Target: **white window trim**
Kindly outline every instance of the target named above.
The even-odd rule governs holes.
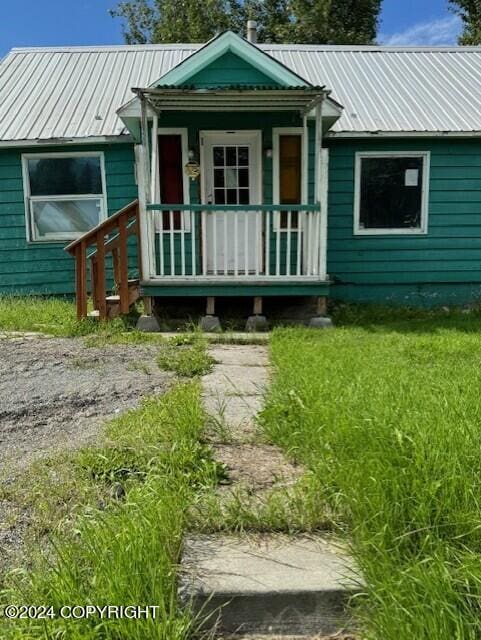
[[[103,222],[108,216],[105,164],[105,157],[103,152],[99,151],[87,151],[83,152],[70,152],[30,153],[22,154],[22,171],[25,206],[25,216],[27,240],[28,243],[63,243],[74,240],[84,234],[82,233],[61,233],[55,234],[55,237],[44,238],[35,238],[33,230],[33,211],[32,204],[35,202],[40,202],[74,200],[100,200],[101,205],[99,215],[99,223]],[[73,157],[100,157],[100,163],[102,190],[102,194],[92,194],[45,196],[31,196],[30,189],[30,182],[28,168],[28,160],[32,159],[53,158],[70,158]]]
[[[184,205],[190,205],[190,188],[189,177],[184,169],[189,160],[188,153],[188,132],[187,128],[179,128],[157,127],[157,145],[158,143],[158,136],[165,135],[179,135],[181,138],[181,147],[183,183],[183,187]],[[191,229],[190,218],[190,211],[184,211],[182,215],[182,224],[180,229],[162,229],[163,233],[169,234],[172,232],[176,234],[186,233],[190,233]],[[157,152],[156,157],[156,190],[160,190],[160,164],[159,155]],[[160,195],[157,193],[153,195],[153,202],[157,199],[160,204]],[[160,224],[157,230],[160,233]]]
[[[368,152],[357,152],[355,155],[355,174],[354,197],[354,221],[353,232],[355,236],[376,235],[426,235],[428,231],[429,196],[430,174],[430,151],[406,151],[388,152],[370,151]],[[393,158],[414,157],[423,159],[423,177],[421,197],[421,216],[420,227],[403,229],[397,228],[387,229],[383,228],[379,229],[368,229],[360,228],[361,173],[361,163],[364,158],[377,158]]]
[[[272,129],[272,152],[273,190],[273,204],[280,204],[280,187],[279,183],[280,169],[279,165],[280,155],[280,149],[279,138],[283,135],[299,135],[301,138],[301,200],[303,201],[297,204],[307,203],[308,175],[307,177],[308,170],[306,158],[306,143],[304,127],[277,127]],[[285,228],[280,228],[280,217],[279,212],[275,212],[273,219],[273,228],[275,231],[286,232],[289,230]]]

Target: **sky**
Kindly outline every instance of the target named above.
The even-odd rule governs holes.
[[[0,57],[13,47],[27,46],[100,45],[122,43],[122,31],[120,21],[111,17],[107,11],[116,4],[116,0],[8,0],[8,10],[3,9],[0,24]],[[384,0],[378,39],[380,43],[392,45],[442,45],[455,43],[460,29],[460,20],[448,11],[448,0]],[[7,0],[0,0],[0,3],[7,4]]]

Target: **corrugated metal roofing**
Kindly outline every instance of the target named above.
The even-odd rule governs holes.
[[[262,49],[315,85],[323,85],[332,90],[332,97],[344,106],[343,115],[333,128],[335,133],[402,132],[481,132],[481,47],[447,48],[434,49],[296,45],[260,45]],[[0,141],[117,136],[126,131],[116,114],[117,109],[133,96],[131,87],[149,86],[170,69],[195,51],[201,45],[199,44],[13,49],[0,64]]]

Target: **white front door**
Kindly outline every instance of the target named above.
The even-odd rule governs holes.
[[[217,205],[249,205],[261,203],[261,131],[230,132],[200,131],[202,154],[201,162],[202,176],[202,203]],[[262,220],[260,211],[212,211],[203,214],[204,254],[204,264],[207,272],[216,275],[232,273],[240,275],[259,272],[261,259]]]

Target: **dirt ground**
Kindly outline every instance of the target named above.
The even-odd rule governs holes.
[[[108,345],[100,347],[86,347],[83,339],[51,338],[26,335],[0,338],[0,477],[25,467],[38,457],[61,450],[75,448],[92,441],[97,437],[101,425],[105,420],[139,404],[143,396],[164,392],[173,376],[160,370],[156,362],[159,346],[141,345]]]
[[[0,483],[9,483],[24,469],[37,459],[64,450],[77,448],[94,441],[99,436],[103,423],[110,418],[138,405],[143,396],[162,393],[167,389],[173,378],[171,374],[161,371],[156,363],[159,347],[147,345],[108,345],[100,347],[86,347],[84,339],[51,338],[30,334],[20,335],[0,334]],[[10,560],[21,547],[28,521],[28,514],[19,506],[0,499],[0,579]]]

